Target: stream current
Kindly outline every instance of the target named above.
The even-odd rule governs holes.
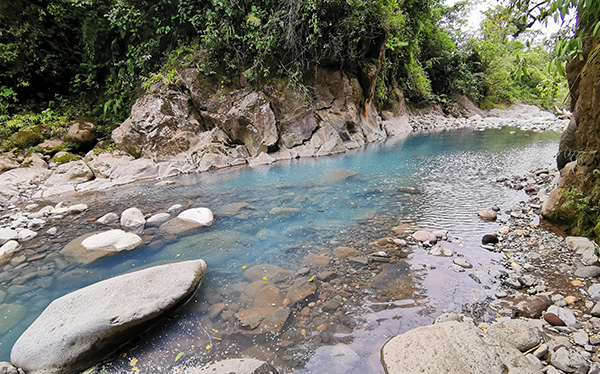
[[[130,185],[105,192],[78,197],[91,208],[61,230],[66,232],[55,239],[36,239],[41,253],[58,251],[75,236],[100,229],[87,219],[135,206],[150,214],[165,210],[173,204],[210,208],[216,214],[213,226],[173,241],[151,240],[155,229],[146,229],[145,237],[150,243],[141,248],[101,259],[87,266],[68,264],[60,269],[51,265],[52,274],[28,279],[17,290],[5,281],[0,288],[7,293],[4,303],[22,306],[24,315],[19,324],[0,336],[0,360],[8,360],[11,346],[51,300],[94,282],[144,267],[177,260],[205,259],[209,269],[197,295],[175,315],[117,352],[92,373],[128,373],[135,367],[142,373],[175,373],[216,359],[249,356],[269,361],[283,372],[307,373],[384,373],[379,360],[379,349],[389,338],[415,327],[429,324],[444,311],[461,312],[464,306],[493,295],[496,286],[493,276],[499,269],[500,255],[480,248],[481,235],[496,231],[502,223],[485,223],[477,217],[478,210],[498,205],[503,213],[527,196],[523,191],[510,190],[495,181],[500,176],[524,175],[533,168],[554,168],[559,133],[524,132],[513,128],[498,130],[444,132],[393,139],[345,154],[316,159],[302,159],[254,168],[241,167],[173,178],[174,185],[158,188],[151,183]],[[333,278],[317,282],[317,296],[293,310],[280,335],[257,335],[232,333],[233,313],[244,308],[243,290],[250,282],[243,277],[244,269],[260,264],[272,264],[294,272],[308,267],[307,278],[328,270],[334,272]],[[408,229],[449,230],[449,239],[442,244],[455,252],[454,258],[434,257],[415,245],[402,250],[405,258],[393,264],[352,264],[336,259],[332,250],[340,245],[355,248],[370,254],[373,242],[384,237],[400,237],[390,229],[402,225]],[[344,304],[335,311],[325,312],[319,307],[335,295],[341,295]],[[320,268],[305,261],[309,253],[331,257],[331,263]],[[458,256],[467,259],[474,267],[464,272],[455,272],[451,261]],[[221,303],[227,306],[221,317],[208,318],[210,306]]]

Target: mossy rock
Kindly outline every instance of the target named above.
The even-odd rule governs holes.
[[[16,147],[22,148],[26,148],[34,146],[40,143],[42,137],[38,133],[32,130],[26,129],[21,129],[12,135],[11,138]]]
[[[62,164],[73,161],[76,161],[81,159],[81,157],[69,152],[58,152],[52,159],[53,162],[59,165]]]

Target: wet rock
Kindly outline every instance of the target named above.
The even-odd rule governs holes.
[[[101,217],[97,220],[95,221],[99,224],[103,224],[110,225],[115,223],[119,220],[119,216],[116,213],[110,212]]]
[[[497,213],[491,210],[487,209],[483,209],[478,212],[478,216],[482,219],[486,221],[495,221],[497,218]]]
[[[551,359],[551,364],[557,368],[567,373],[587,373],[589,368],[589,364],[583,356],[576,352],[565,347],[561,347],[552,354]]]
[[[131,250],[137,248],[142,242],[142,238],[133,233],[128,233],[121,230],[109,230],[109,231],[98,233],[85,238],[81,243],[84,248],[90,251],[102,251],[117,252]]]
[[[159,213],[151,216],[146,222],[146,226],[150,227],[159,226],[165,223],[171,219],[171,216],[167,213]]]
[[[290,300],[292,305],[307,298],[315,293],[317,288],[315,282],[310,282],[306,279],[297,279],[293,284],[287,291],[286,297]]]
[[[170,220],[159,226],[159,230],[162,234],[171,235],[186,235],[192,233],[205,226],[199,223],[177,218],[175,218]]]
[[[194,209],[189,209],[182,212],[178,214],[177,218],[183,220],[192,222],[198,224],[202,226],[211,226],[213,222],[213,214],[211,210],[207,208],[192,208]]]
[[[432,232],[439,240],[443,239],[447,237],[448,231],[446,230],[437,230]]]
[[[288,270],[283,269],[275,265],[269,264],[265,264],[261,265],[257,265],[249,268],[244,272],[244,277],[253,281],[268,280],[269,282],[278,283],[290,278],[293,276],[293,272]]]
[[[452,257],[454,253],[452,250],[441,245],[436,245],[430,250],[428,254],[430,255],[444,257]]]
[[[214,362],[203,366],[199,368],[191,369],[190,374],[214,374],[218,373],[237,374],[276,374],[278,373],[276,369],[266,362],[251,358],[240,358],[238,359],[230,359]]]
[[[143,213],[137,208],[133,207],[123,211],[120,218],[120,222],[121,226],[124,230],[138,234],[143,232],[146,221]]]
[[[196,260],[157,266],[108,279],[73,292],[53,301],[16,342],[11,351],[11,362],[24,370],[29,374],[56,374],[84,370],[106,355],[148,328],[155,320],[165,312],[171,310],[189,298],[195,292],[203,278],[207,264],[201,260]]]
[[[302,211],[298,208],[283,206],[273,207],[269,212],[270,214],[275,215],[294,215]]]
[[[170,214],[179,214],[183,208],[184,207],[180,204],[175,204],[168,208],[167,213]]]
[[[359,255],[359,251],[353,248],[349,247],[339,246],[341,247],[336,247],[334,250],[334,255],[339,258],[342,259],[346,259],[346,258]]]
[[[505,319],[489,327],[487,334],[499,340],[510,343],[522,352],[527,351],[539,345],[543,340],[541,331],[530,321],[518,319]]]
[[[473,266],[471,263],[464,259],[461,258],[457,258],[453,260],[453,263],[463,268],[469,269],[473,267]]]
[[[499,242],[497,235],[493,234],[487,234],[482,237],[482,243],[483,245],[490,244],[495,244]]]
[[[0,334],[3,334],[7,332],[18,324],[26,314],[26,309],[22,305],[18,304],[0,304],[0,316],[3,316],[0,319]]]
[[[369,261],[369,259],[365,256],[352,256],[347,258],[347,260],[350,262],[359,264],[363,265],[367,265]]]
[[[253,334],[264,333],[280,333],[291,312],[290,308],[284,307],[255,307],[235,313],[235,315],[239,322],[239,323],[245,328],[239,331]]]
[[[420,242],[424,242],[428,241],[429,243],[434,244],[438,241],[436,235],[428,231],[426,231],[420,230],[413,233],[412,236],[414,239]]]
[[[576,277],[585,278],[590,278],[599,277],[600,275],[600,267],[598,266],[584,266],[579,268],[575,271],[575,275]]]
[[[60,252],[61,255],[65,257],[68,261],[77,263],[86,264],[92,263],[98,259],[108,255],[114,253],[110,251],[106,251],[96,250],[90,251],[81,244],[86,239],[98,233],[99,232],[93,232],[82,235],[74,239],[65,246]]]
[[[283,307],[283,296],[280,290],[275,285],[269,284],[259,289],[256,293],[254,297],[253,307]]]
[[[328,265],[330,263],[331,259],[328,257],[322,255],[318,255],[311,253],[309,253],[303,260],[303,264],[308,265],[314,267],[324,267]]]
[[[209,309],[209,313],[208,315],[210,319],[213,319],[219,316],[226,308],[226,304],[222,303],[218,303],[216,304],[212,304]]]
[[[334,297],[334,298],[327,301],[321,307],[324,312],[330,313],[335,311],[339,308],[340,308],[342,304],[339,297]]]
[[[328,185],[331,184],[339,183],[356,176],[359,174],[357,171],[349,169],[341,168],[335,169],[330,169],[324,172],[318,180],[318,184]]]
[[[480,329],[469,323],[453,322],[447,322],[428,326],[420,327],[393,338],[384,345],[381,354],[381,360],[386,373],[393,374],[406,373],[407,367],[412,372],[435,373],[459,373],[482,374],[510,372],[531,373],[539,373],[537,367],[524,357],[519,350],[507,343],[486,335]]]

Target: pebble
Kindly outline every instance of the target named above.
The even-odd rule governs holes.
[[[58,230],[56,227],[53,227],[49,229],[46,232],[46,234],[51,235],[53,236],[57,234]]]

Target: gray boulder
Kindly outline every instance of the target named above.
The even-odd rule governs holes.
[[[157,266],[105,280],[68,294],[52,302],[24,333],[18,339],[11,351],[11,361],[14,365],[23,369],[29,374],[66,374],[84,370],[148,328],[162,315],[178,307],[194,293],[200,284],[206,271],[206,264],[202,259]]]
[[[459,374],[465,373],[476,374],[502,374],[507,372],[530,373],[540,373],[539,369],[534,365],[515,347],[507,343],[486,335],[483,331],[470,323],[462,322],[447,322],[414,329],[393,338],[384,345],[381,354],[381,361],[387,374],[394,374],[407,373],[407,367],[413,373],[436,373]]]
[[[170,220],[171,218],[170,214],[166,213],[158,213],[153,215],[147,220],[146,225],[150,227],[155,226],[159,226],[166,222]]]
[[[146,221],[144,215],[138,208],[133,207],[123,211],[121,215],[120,222],[121,226],[124,230],[133,232],[138,234],[143,232]]]
[[[267,363],[253,358],[242,358],[240,359],[230,359],[214,362],[198,368],[192,369],[188,374],[214,374],[218,373],[237,374],[277,374],[277,370]]]
[[[0,174],[5,172],[6,171],[20,167],[18,162],[12,153],[5,153],[0,155]]]
[[[93,235],[83,240],[81,244],[88,250],[96,250],[116,252],[124,251],[133,249],[139,246],[142,242],[142,238],[133,233],[128,233],[121,230],[111,230]]]
[[[95,131],[96,125],[96,121],[92,119],[88,118],[78,118],[71,126],[65,136],[65,140],[75,143],[79,145],[88,145],[92,144],[97,140]]]

